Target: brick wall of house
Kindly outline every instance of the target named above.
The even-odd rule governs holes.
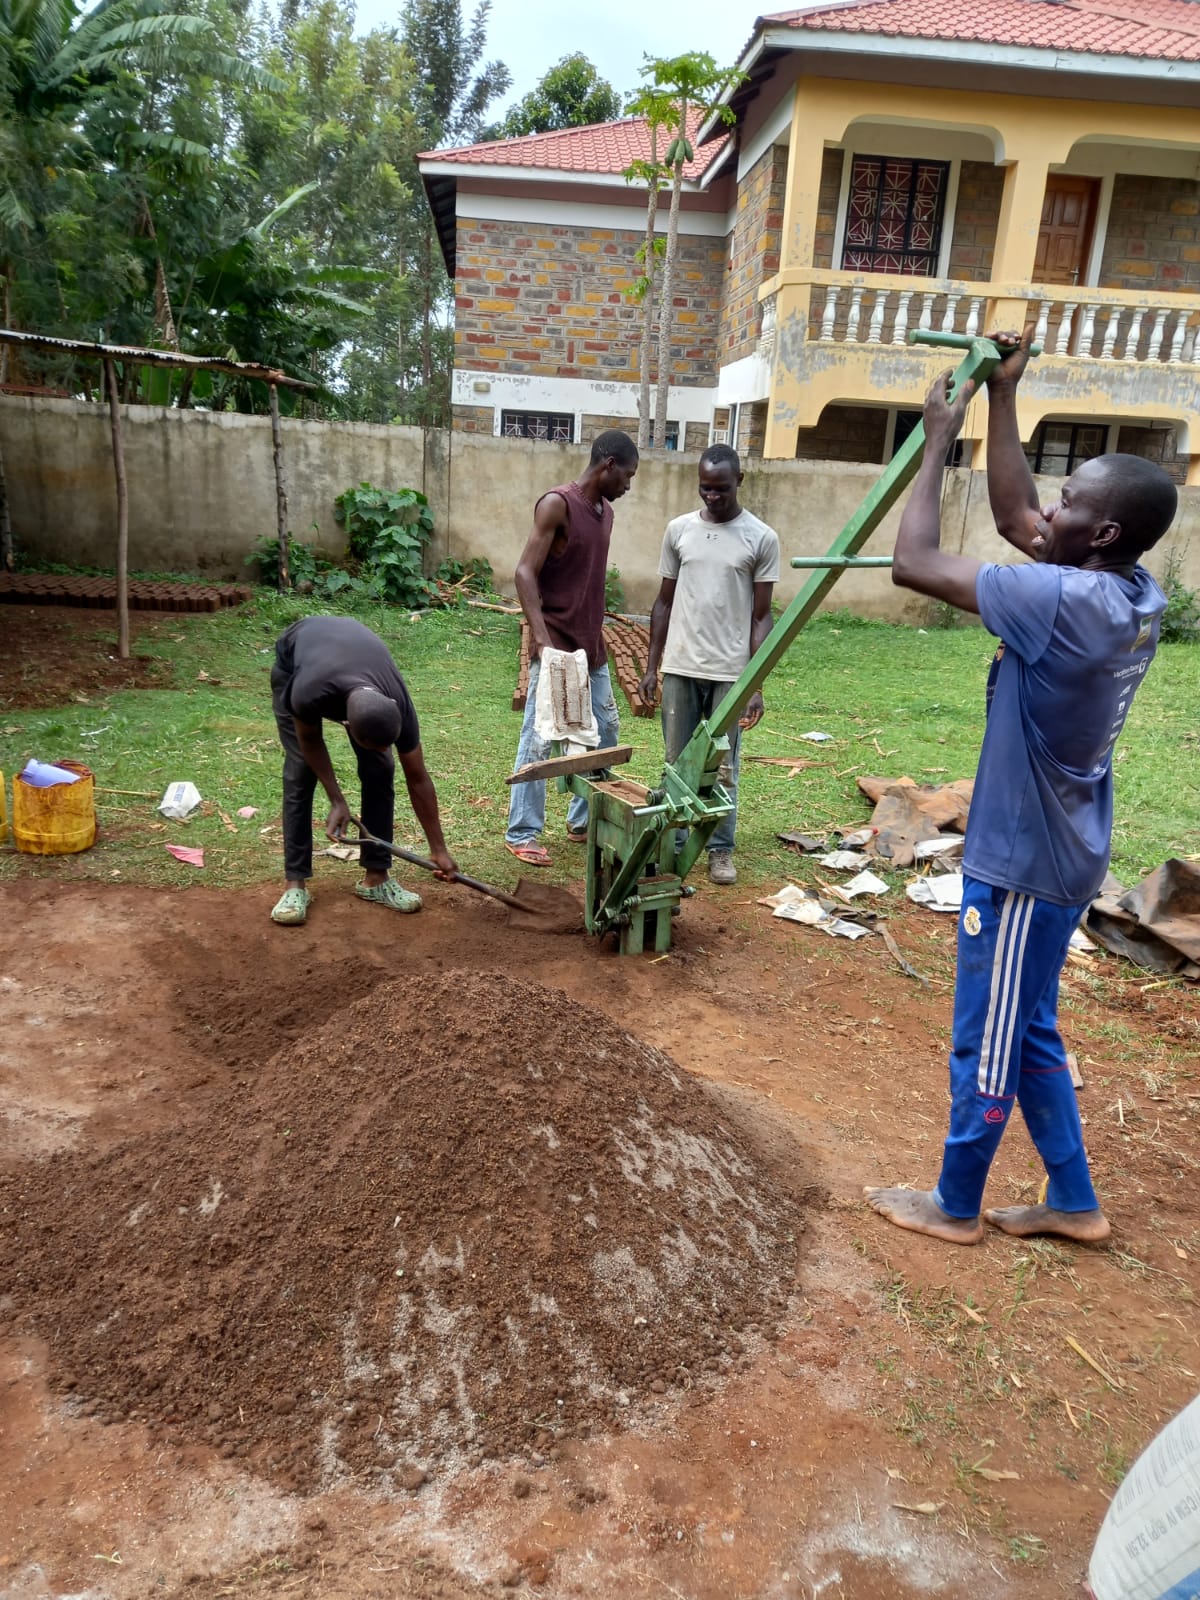
[[[640,307],[623,293],[640,271],[634,257],[643,237],[634,231],[460,219],[457,226],[455,365],[465,369],[626,382],[638,380]],[[724,240],[681,234],[674,298],[675,312],[671,379],[674,384],[708,386],[715,382],[717,332],[725,256]]]
[[[888,415],[887,408],[833,404],[826,407],[816,427],[798,430],[796,459],[852,462],[881,463],[886,437]]]
[[[961,165],[947,276],[953,279],[969,281],[987,281],[991,273],[1004,181],[1004,169],[987,163],[964,161]]]
[[[786,184],[787,150],[772,146],[743,178],[738,187],[737,211],[733,231],[728,243],[728,265],[719,334],[721,363],[730,363],[753,353],[760,330],[758,290],[764,281],[778,271]]]
[[[1191,179],[1119,175],[1115,177],[1100,274],[1101,286],[1147,291],[1196,292],[1200,287],[1200,182]]]
[[[580,438],[575,442],[590,445],[601,433],[614,429],[620,429],[636,441],[638,426],[637,416],[616,416],[584,413],[580,420]]]
[[[452,410],[453,426],[456,431],[492,435],[494,431],[494,411],[492,407],[480,407],[460,405],[453,405]]]
[[[844,152],[833,148],[825,150],[822,163],[814,237],[813,264],[817,269],[834,269],[835,235],[842,180]]]

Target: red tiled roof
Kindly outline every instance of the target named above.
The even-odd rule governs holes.
[[[760,24],[813,30],[985,43],[1105,55],[1200,62],[1200,7],[1191,0],[1138,0],[1137,6],[1117,0],[956,0],[952,5],[943,0],[853,0],[849,3],[781,13],[760,18]]]
[[[650,143],[645,118],[628,119],[454,148],[423,152],[417,160],[605,175],[619,175],[637,159],[649,159]],[[694,160],[684,165],[684,179],[698,180],[718,159],[727,141],[727,135],[698,149]],[[702,120],[700,113],[689,113],[689,136],[694,138]],[[666,145],[660,134],[660,152]]]

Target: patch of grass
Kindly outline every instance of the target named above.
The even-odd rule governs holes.
[[[287,623],[317,606],[260,589],[251,605],[210,615],[182,616],[162,629],[154,650],[172,663],[166,688],[122,692],[80,705],[65,682],[61,705],[49,710],[5,710],[0,676],[0,769],[10,776],[29,757],[82,759],[97,773],[104,841],[84,856],[47,862],[0,851],[0,878],[15,873],[179,883],[189,873],[165,854],[152,800],[116,795],[114,789],[162,792],[171,779],[190,778],[213,805],[210,814],[170,828],[170,841],[207,846],[206,882],[225,886],[262,880],[278,872],[278,835],[262,838],[258,828],[278,821],[280,759],[271,712],[268,676],[275,638]],[[775,833],[796,827],[814,833],[867,821],[871,807],[854,786],[857,775],[870,773],[936,783],[974,774],[984,719],[983,685],[994,642],[978,626],[925,632],[831,612],[805,629],[765,687],[766,716],[744,743],[744,754],[797,756],[820,763],[789,780],[785,769],[743,761],[737,860],[747,882],[812,881],[821,870],[778,844]],[[485,878],[510,878],[512,862],[502,848],[511,767],[520,725],[511,708],[518,634],[517,620],[482,611],[410,613],[376,604],[354,611],[386,640],[412,689],[450,843],[465,869]],[[1196,735],[1200,685],[1200,650],[1166,644],[1140,692],[1118,752],[1114,870],[1131,882],[1167,857],[1200,849],[1200,805],[1187,740]],[[622,737],[635,746],[629,775],[656,782],[664,758],[659,720],[634,718],[623,704]],[[556,864],[547,876],[562,881],[579,874],[581,857],[562,843],[566,798],[551,791],[546,838]],[[401,795],[397,808],[397,843],[421,849],[424,841]],[[250,803],[261,815],[232,834],[220,817]],[[353,794],[346,748],[336,730],[330,742],[335,764]],[[814,729],[832,734],[832,744],[808,744],[799,735]],[[321,869],[346,876],[345,866],[325,864]]]

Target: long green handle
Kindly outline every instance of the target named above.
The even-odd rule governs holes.
[[[389,842],[378,839],[367,831],[360,819],[352,814],[350,820],[359,829],[361,842],[369,843],[383,849],[399,859],[434,874],[440,870],[434,861]],[[483,882],[456,871],[450,877],[451,881],[493,898],[517,910],[527,911],[529,907],[519,899]]]

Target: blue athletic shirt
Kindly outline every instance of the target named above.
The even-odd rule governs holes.
[[[1155,654],[1165,597],[1149,573],[1138,565],[1132,577],[1048,564],[984,565],[978,575],[976,592],[983,624],[1002,641],[989,675],[987,723],[967,826],[962,870],[972,878],[1064,906],[1082,905],[1096,894],[1108,868],[1112,822],[1112,754],[1135,691]]]

